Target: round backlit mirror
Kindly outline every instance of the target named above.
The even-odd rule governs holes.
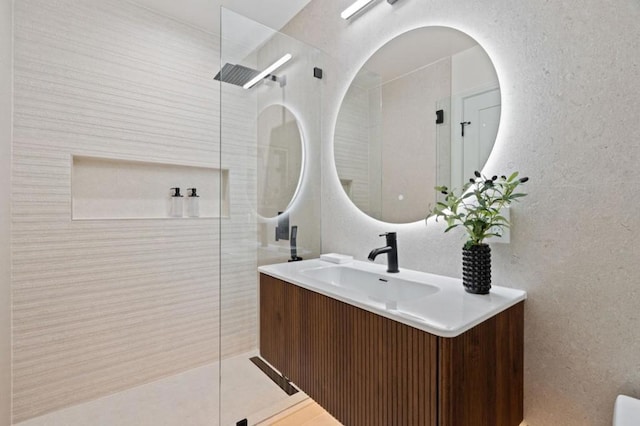
[[[258,117],[257,136],[257,207],[258,214],[264,218],[271,218],[286,210],[293,200],[299,187],[302,173],[303,157],[303,143],[301,130],[297,120],[293,113],[283,105],[270,105],[261,112]]]
[[[453,188],[459,187],[477,170],[482,170],[495,143],[501,112],[501,100],[499,84],[495,68],[485,51],[474,39],[455,29],[444,27],[423,27],[405,33],[395,38],[376,51],[354,78],[343,100],[337,120],[334,138],[335,165],[343,188],[350,199],[358,208],[370,216],[385,222],[406,223],[422,220],[439,196],[433,188],[439,184]]]

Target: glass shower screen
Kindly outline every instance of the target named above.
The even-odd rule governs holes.
[[[321,105],[322,80],[314,76],[314,68],[321,68],[322,56],[318,50],[238,14],[223,8],[221,14],[220,70],[216,76],[220,86],[221,175],[220,230],[220,425],[233,425],[247,418],[247,424],[257,424],[305,398],[304,394],[278,384],[268,376],[270,368],[260,357],[259,342],[259,292],[257,268],[261,265],[318,257],[320,252],[320,179]]]

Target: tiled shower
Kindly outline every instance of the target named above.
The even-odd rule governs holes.
[[[290,239],[274,240],[278,219],[258,214],[259,164],[265,151],[258,150],[258,120],[262,111],[273,105],[287,109],[296,118],[302,142],[302,173],[284,167],[281,179],[301,177],[292,203],[276,206],[298,230],[298,252],[316,258],[320,250],[319,165],[310,160],[319,156],[321,81],[312,75],[321,58],[316,50],[227,10],[223,10],[221,34],[210,33],[126,1],[22,0],[14,5],[14,109],[12,176],[12,208],[13,422],[31,424],[53,413],[93,404],[92,416],[102,425],[95,403],[110,398],[124,414],[130,409],[117,405],[117,395],[139,390],[137,402],[145,404],[144,386],[156,385],[156,404],[178,391],[188,406],[197,398],[208,414],[191,418],[191,424],[214,424],[226,414],[221,395],[233,395],[239,358],[257,352],[257,265],[288,260]],[[295,58],[281,72],[282,81],[266,81],[248,90],[213,79],[225,62],[263,69],[285,50]],[[199,187],[200,217],[168,218],[169,186]],[[265,409],[258,395],[254,408],[246,400],[232,405],[256,412]],[[171,381],[182,375],[191,377],[190,386]],[[137,405],[138,416],[155,408]]]

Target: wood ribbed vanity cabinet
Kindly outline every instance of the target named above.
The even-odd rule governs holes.
[[[261,273],[260,278],[260,350],[261,356],[346,426],[384,426],[436,425],[443,426],[519,426],[523,417],[523,322],[524,306],[521,302],[455,338],[439,337]]]

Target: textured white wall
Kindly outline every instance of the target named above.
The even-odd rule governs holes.
[[[352,0],[314,1],[284,29],[288,33],[330,53],[337,61],[326,64],[323,122],[323,252],[343,252],[364,260],[370,249],[383,243],[376,235],[382,231],[399,231],[399,266],[459,277],[462,234],[442,234],[443,226],[418,224],[394,226],[375,221],[353,208],[340,187],[333,163],[332,137],[341,100],[357,70],[377,48],[400,33],[423,25],[448,25],[468,33],[485,48],[495,65],[502,87],[503,113],[496,149],[485,170],[489,173],[519,170],[532,178],[526,189],[531,194],[512,210],[511,245],[494,245],[494,284],[527,289],[525,360],[525,418],[531,426],[597,426],[610,424],[615,395],[624,392],[640,398],[640,316],[637,311],[640,304],[640,202],[635,192],[640,174],[639,162],[640,146],[640,86],[637,79],[640,67],[637,43],[640,38],[640,3],[635,0],[550,2],[542,0],[515,3],[507,0],[445,2],[433,0],[401,0],[393,6],[381,1],[350,23],[338,17]]]
[[[449,185],[443,181],[443,185],[453,188],[460,187],[470,178],[463,173],[464,165],[464,143],[461,133],[461,128],[459,123],[463,121],[463,107],[462,96],[468,96],[473,92],[483,91],[499,87],[498,76],[490,58],[482,47],[476,46],[452,56],[451,106],[448,116],[445,111],[445,119],[452,121],[448,126],[451,130],[449,147],[451,158],[460,160],[450,162],[450,180]]]
[[[16,111],[13,174],[13,264],[14,372],[13,414],[18,421],[136,385],[224,357],[255,349],[257,341],[256,166],[256,117],[260,107],[257,96],[265,87],[250,91],[224,84],[222,94],[212,76],[219,67],[219,38],[123,1],[63,0],[54,4],[43,0],[23,0],[16,5]],[[229,168],[231,212],[218,229],[218,220],[119,220],[71,221],[71,154],[209,167]],[[260,55],[283,43],[298,57],[290,64],[286,96],[279,99],[300,118],[305,136],[305,184],[291,209],[291,224],[300,224],[299,243],[305,257],[319,256],[320,164],[320,124],[319,81],[310,77],[319,52],[281,36],[281,40],[262,47]],[[228,54],[240,51],[234,43],[224,45]],[[222,297],[220,342],[217,308]]]
[[[0,7],[0,426],[10,425],[11,369],[11,360],[10,305],[10,205],[11,151],[12,117],[11,113],[12,103],[12,0],[0,0]]]
[[[220,86],[221,94],[220,108],[222,152],[221,157],[221,167],[229,170],[230,192],[229,196],[231,203],[229,217],[221,219],[220,261],[222,265],[220,279],[220,295],[223,308],[220,312],[221,330],[220,348],[222,357],[226,357],[255,348],[257,343],[257,291],[256,274],[257,256],[255,246],[255,237],[257,230],[255,215],[255,208],[257,201],[256,182],[257,168],[256,149],[257,115],[255,107],[257,100],[256,92],[244,90],[240,87],[225,83]],[[231,46],[223,40],[221,45],[224,52],[229,49],[236,52],[237,46]],[[223,63],[227,61],[223,52]],[[215,121],[219,118],[212,116]]]

